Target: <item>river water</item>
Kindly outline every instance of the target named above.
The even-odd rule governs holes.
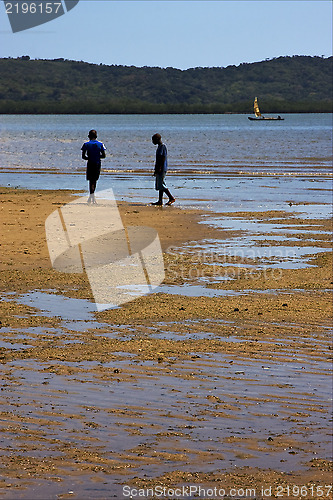
[[[286,114],[283,121],[263,122],[250,122],[246,114],[235,115],[1,115],[0,185],[44,189],[73,189],[86,190],[85,169],[80,150],[89,130],[94,127],[98,132],[98,138],[107,146],[107,157],[103,162],[103,170],[97,189],[113,188],[117,199],[149,203],[155,199],[153,171],[155,148],[151,142],[152,134],[159,131],[168,147],[169,170],[167,179],[170,189],[181,205],[205,208],[215,212],[247,210],[288,209],[290,203],[307,206],[306,212],[311,216],[317,212],[325,216],[329,216],[332,156],[332,114]]]

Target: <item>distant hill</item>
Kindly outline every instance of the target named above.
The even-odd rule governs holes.
[[[7,58],[0,59],[0,113],[75,113],[79,114],[110,113],[212,113],[243,112],[252,113],[254,96],[258,96],[261,109],[264,113],[305,112],[332,112],[332,57],[328,58],[304,56],[281,57],[260,62],[222,68],[196,68],[185,70],[170,68],[98,65],[61,59],[51,60],[31,60],[27,55],[17,59]]]

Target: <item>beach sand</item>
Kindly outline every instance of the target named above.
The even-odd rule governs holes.
[[[295,238],[290,237],[289,248],[310,245],[309,232],[323,250],[308,259],[308,267],[287,269],[259,266],[255,259],[230,256],[223,260],[215,253],[192,251],[203,242],[230,239],[239,232],[217,229],[200,223],[205,212],[172,207],[156,207],[135,203],[117,203],[124,225],[141,225],[156,228],[160,238],[166,270],[164,287],[173,287],[174,293],[154,293],[136,299],[118,308],[89,314],[85,319],[64,320],[59,312],[47,312],[25,298],[35,296],[79,299],[87,303],[94,301],[86,275],[60,273],[51,268],[45,237],[44,220],[57,208],[74,199],[74,193],[67,191],[37,191],[1,188],[1,331],[0,355],[3,369],[1,396],[1,462],[0,497],[16,499],[76,498],[80,499],[125,498],[123,485],[131,486],[133,498],[141,488],[165,487],[171,490],[152,498],[171,498],[172,488],[192,485],[191,498],[198,496],[198,487],[221,490],[213,497],[208,490],[203,498],[220,498],[223,488],[226,498],[333,498],[328,486],[331,482],[332,466],[330,459],[330,377],[332,346],[330,342],[332,270],[329,236],[330,222],[325,219],[291,219],[283,212],[232,213],[233,217],[288,224],[295,227]],[[182,290],[186,287],[202,287],[203,293],[186,296]],[[283,246],[287,242],[267,239],[262,245]]]

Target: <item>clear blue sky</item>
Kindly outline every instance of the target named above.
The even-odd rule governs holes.
[[[332,55],[332,2],[328,0],[277,0],[242,0],[201,0],[191,1],[163,0],[134,1],[119,0],[80,0],[77,6],[59,18],[38,27],[13,34],[5,11],[4,3],[0,0],[0,57],[17,57],[28,54],[31,58],[52,59],[62,57],[66,59],[79,60],[95,63],[146,66],[174,67],[182,69],[200,66],[204,67],[237,65],[243,62],[253,62],[285,55]]]

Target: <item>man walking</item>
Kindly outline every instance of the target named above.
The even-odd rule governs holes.
[[[89,141],[84,143],[81,149],[82,151],[82,159],[87,160],[86,180],[90,181],[89,182],[89,190],[90,194],[87,203],[96,203],[95,196],[95,191],[98,179],[99,179],[101,167],[101,159],[106,157],[105,152],[106,149],[103,143],[97,141],[97,134],[96,130],[90,130],[88,135]]]
[[[155,188],[159,193],[159,200],[151,205],[163,205],[163,192],[167,195],[169,199],[166,205],[172,205],[175,201],[175,199],[170,192],[165,183],[165,178],[167,170],[167,149],[165,144],[163,144],[160,134],[157,133],[152,136],[152,140],[153,144],[158,146],[156,152],[156,159],[154,172],[155,180]]]

